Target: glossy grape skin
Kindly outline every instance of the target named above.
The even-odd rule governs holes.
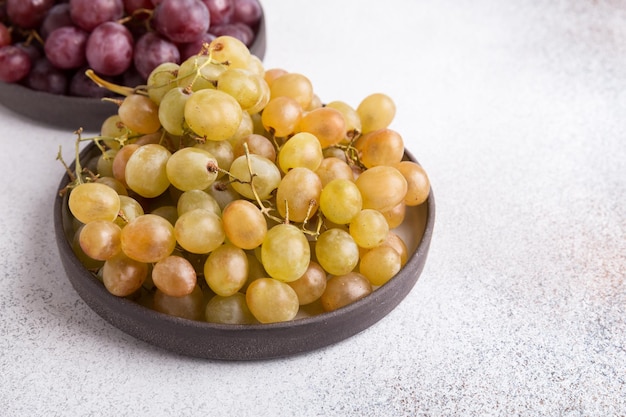
[[[284,282],[294,281],[303,275],[308,267],[310,260],[310,247],[308,242],[302,231],[290,224],[279,224],[269,229],[261,246],[261,253],[262,263],[266,271],[271,277]]]
[[[245,44],[241,41],[235,38],[228,36],[218,36],[213,40],[209,46],[213,58],[218,62],[228,62],[230,68],[248,68],[250,61],[250,52]]]
[[[289,321],[296,317],[299,307],[299,301],[296,293],[290,286],[283,282],[270,278],[259,278],[251,283],[248,287],[246,293],[246,301],[250,310],[257,320],[262,323],[269,323]]]
[[[54,0],[6,0],[6,13],[10,20],[16,25],[25,29],[36,29],[43,21],[46,15],[55,3]]]
[[[278,164],[281,170],[286,173],[292,168],[303,167],[313,171],[318,169],[324,158],[320,141],[313,134],[305,132],[300,132],[289,138],[281,148],[278,154]]]
[[[386,219],[383,214],[376,210],[370,209],[363,209],[354,217],[350,223],[349,230],[350,234],[358,245],[363,248],[372,248],[381,244],[387,237],[389,230],[389,226]]]
[[[359,189],[353,181],[343,178],[336,178],[323,187],[320,196],[320,208],[324,215],[331,221],[338,224],[348,224],[362,211],[362,198]]]
[[[372,249],[363,255],[359,267],[359,272],[367,278],[373,286],[378,286],[383,285],[389,281],[401,268],[401,256],[396,250],[388,246],[380,246]]]
[[[189,261],[183,257],[179,256],[171,255],[159,261],[153,266],[152,273],[152,278],[154,285],[166,295],[174,297],[180,297],[188,295],[193,291],[197,283],[197,279],[195,270]]]
[[[124,195],[120,195],[120,214],[115,222],[118,226],[123,227],[129,222],[139,216],[145,214],[144,210],[140,203],[135,199],[131,197]]]
[[[206,254],[218,248],[225,241],[225,235],[222,224],[221,218],[213,212],[202,209],[195,209],[181,215],[176,222],[175,227],[175,231],[176,239],[180,246],[191,253],[198,254]]]
[[[69,208],[74,217],[84,224],[97,220],[115,221],[120,208],[120,202],[119,195],[111,188],[106,185],[92,182],[93,183],[83,183],[73,188],[70,193],[68,201]]]
[[[203,190],[196,189],[183,192],[178,199],[176,208],[177,210],[178,216],[195,209],[204,209],[215,213],[216,215],[221,216],[222,212],[221,208],[215,198]]]
[[[404,221],[406,217],[406,212],[407,206],[404,201],[394,207],[381,213],[382,213],[388,223],[389,229],[393,229],[400,226]]]
[[[211,298],[206,305],[205,316],[205,320],[210,323],[231,324],[257,324],[258,322],[247,306],[245,294],[238,292],[229,296],[221,296],[217,295]]]
[[[122,230],[121,238],[122,250],[127,256],[140,262],[151,263],[157,262],[172,254],[176,245],[176,240],[173,227],[168,221],[161,217],[154,214],[144,214],[143,216],[139,216],[128,223]]]
[[[267,222],[264,215],[256,205],[246,200],[240,199],[229,203],[224,209],[222,215],[223,225],[226,236],[228,240],[238,247],[244,249],[254,249],[262,244],[268,230]]]
[[[102,274],[103,282],[107,290],[112,294],[121,297],[125,297],[131,295],[140,289],[148,274],[148,264],[129,258],[122,251],[119,254],[106,261],[102,269]]]
[[[264,128],[278,137],[286,137],[295,132],[301,120],[303,111],[301,105],[294,99],[289,97],[281,96],[269,100],[262,113],[261,120]]]
[[[148,96],[159,106],[164,95],[176,86],[176,80],[178,75],[178,71],[180,67],[177,63],[171,62],[164,62],[152,70],[147,79],[147,86]]]
[[[71,69],[78,68],[86,64],[86,57],[85,50],[88,37],[88,33],[78,28],[71,26],[66,26],[57,29],[50,33],[45,42],[44,47],[47,59],[56,67],[62,69]]]
[[[311,261],[305,273],[299,279],[287,283],[297,294],[300,305],[308,305],[318,300],[325,290],[327,278],[326,272],[318,263]]]
[[[261,18],[263,12],[260,4],[258,0],[234,0],[234,14],[233,19],[234,21],[244,23],[249,26],[252,27],[258,23]]]
[[[148,134],[155,133],[161,126],[158,113],[158,107],[149,97],[139,94],[132,94],[124,98],[118,109],[118,114],[122,122],[131,130],[137,133],[144,134]]]
[[[233,0],[202,0],[206,7],[208,8],[210,17],[210,26],[230,23],[234,13],[234,5]]]
[[[363,134],[376,130],[388,127],[394,118],[396,110],[395,104],[389,96],[381,93],[374,93],[364,98],[358,106],[356,110],[361,120],[362,130]]]
[[[229,139],[238,129],[242,119],[242,109],[235,99],[231,96],[221,91],[210,89],[205,89],[194,92],[187,101],[184,108],[184,117],[190,129],[199,136],[208,140],[213,140],[217,141]]]
[[[261,135],[253,133],[243,138],[233,146],[233,155],[235,158],[246,154],[245,148],[247,147],[249,153],[260,155],[273,162],[276,162],[276,148],[269,139]]]
[[[86,58],[90,67],[99,74],[112,76],[121,74],[129,69],[133,60],[133,51],[134,43],[132,35],[128,29],[122,24],[114,22],[105,22],[94,29],[88,37],[86,45]]]
[[[408,206],[416,206],[425,202],[428,197],[430,190],[430,180],[425,170],[418,164],[412,161],[402,161],[393,165],[405,178],[407,181],[407,191],[404,202]]]
[[[260,199],[267,199],[274,190],[279,186],[281,179],[281,175],[279,170],[273,162],[259,155],[251,154],[248,156],[244,155],[235,159],[231,165],[230,170],[231,175],[235,181],[231,184],[234,190],[249,199],[256,199],[249,182],[251,181]],[[248,163],[249,163],[255,176],[251,179]]]
[[[360,160],[367,169],[379,165],[393,165],[400,162],[404,154],[404,142],[402,136],[397,132],[391,129],[383,128],[365,134],[358,139],[355,144],[356,149],[360,152]]]
[[[17,82],[28,76],[32,66],[30,58],[26,52],[13,45],[8,45],[0,47],[0,81],[11,83]]]
[[[156,31],[170,40],[175,43],[184,43],[191,42],[197,39],[207,32],[210,22],[209,11],[205,5],[199,0],[162,0],[159,5],[155,7],[152,19],[152,24]]]
[[[363,200],[363,208],[369,208],[381,211],[385,211],[391,209],[404,200],[407,192],[408,185],[406,179],[397,169],[390,166],[377,166],[366,170],[359,175],[355,182],[361,193]]]
[[[86,31],[91,32],[98,26],[103,23],[109,21],[114,21],[122,18],[124,11],[123,0],[70,0],[70,15],[74,24]]]
[[[308,132],[314,135],[320,143],[322,148],[326,148],[342,142],[346,136],[346,124],[343,115],[338,110],[328,107],[321,107],[305,113],[299,123],[299,130],[303,132]]]
[[[186,126],[184,115],[184,107],[190,95],[186,89],[178,88],[172,88],[163,96],[159,103],[158,112],[159,121],[162,127],[169,133],[173,135],[180,136],[184,135]]]
[[[227,243],[217,248],[210,253],[204,265],[204,276],[207,283],[213,292],[221,296],[229,296],[238,292],[246,283],[248,276],[248,259],[245,252],[241,249],[231,244]]]
[[[171,184],[180,190],[185,191],[206,189],[214,182],[217,177],[217,172],[208,168],[210,166],[217,167],[217,161],[212,154],[202,149],[193,147],[188,147],[179,150],[173,153],[168,160],[166,164],[166,174]]]
[[[310,105],[313,98],[313,87],[310,80],[304,75],[297,73],[287,73],[275,79],[270,87],[271,95],[271,99],[274,99],[278,97],[289,97],[295,100],[299,104],[302,109],[307,109]]]
[[[349,233],[339,228],[332,228],[322,233],[318,238],[315,245],[315,252],[317,261],[329,274],[336,275],[343,275],[349,273],[357,266],[359,259],[359,250],[357,245]]]
[[[129,159],[132,154],[138,149],[140,145],[134,144],[128,144],[119,149],[119,150],[114,156],[111,168],[113,177],[115,178],[127,187],[125,175],[126,166]]]
[[[96,260],[106,261],[121,251],[121,228],[113,222],[104,220],[90,221],[82,227],[79,237],[79,243],[85,254]]]
[[[371,284],[367,278],[361,274],[356,272],[352,272],[347,274],[331,277],[327,282],[326,288],[320,299],[323,307],[325,311],[333,311],[357,301],[372,293],[373,290]]]
[[[277,189],[276,196],[276,203],[278,212],[283,218],[300,223],[312,217],[316,212],[319,206],[320,195],[322,190],[322,186],[321,181],[315,172],[307,168],[301,167],[297,167],[292,169],[284,175]]]
[[[129,188],[138,194],[147,198],[151,198],[159,196],[170,186],[170,182],[167,176],[166,166],[171,154],[163,145],[151,144],[147,145],[139,146],[130,156],[127,161],[124,171],[125,181]]]

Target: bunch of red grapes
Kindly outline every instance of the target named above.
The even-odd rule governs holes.
[[[54,94],[100,98],[113,93],[99,87],[85,75],[85,69],[93,69],[102,79],[125,85],[144,85],[153,68],[164,62],[180,63],[199,52],[203,45],[218,36],[225,35],[236,37],[248,46],[254,41],[262,15],[262,9],[259,0],[0,0],[0,81],[7,83],[19,83],[31,89]]]

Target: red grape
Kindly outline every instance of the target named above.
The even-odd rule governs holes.
[[[52,7],[44,19],[39,30],[40,35],[45,39],[53,31],[58,28],[66,26],[73,26],[70,14],[70,7],[68,3],[59,3]]]
[[[155,8],[151,0],[123,0],[124,5],[124,9],[126,14],[130,15],[139,10],[144,9],[149,10]]]
[[[54,94],[64,94],[66,93],[68,81],[66,76],[63,71],[55,67],[45,58],[41,58],[34,63],[27,80],[28,87],[34,90],[46,92]]]
[[[12,45],[7,45],[0,48],[0,80],[10,83],[19,81],[27,76],[31,68],[31,62],[29,56],[24,50]]]
[[[94,71],[100,74],[113,76],[121,74],[131,66],[133,59],[133,39],[131,33],[124,25],[114,22],[105,22],[94,29],[94,30],[89,36],[86,46],[86,58],[88,63]]]
[[[254,39],[254,33],[251,28],[244,24],[240,23],[234,23],[232,24],[227,24],[215,26],[211,27],[210,33],[216,36],[231,36],[237,38],[249,47]]]
[[[163,0],[159,5],[155,7],[153,17],[153,25],[156,31],[174,43],[185,43],[194,41],[208,31],[210,21],[208,8],[199,0]]]
[[[253,27],[258,23],[261,18],[262,14],[262,9],[260,4],[258,0],[234,0],[234,12],[233,21],[243,23],[251,27]]]
[[[0,47],[8,45],[12,44],[11,43],[12,37],[11,39],[11,34],[8,29],[4,24],[0,22]]]
[[[9,19],[16,25],[25,29],[35,29],[41,24],[50,8],[55,4],[55,0],[6,0],[6,9]]]
[[[212,34],[207,32],[198,39],[192,42],[179,45],[179,49],[181,57],[181,62],[192,56],[197,54],[201,51],[204,44],[209,44],[216,36]]]
[[[205,5],[208,9],[210,14],[210,25],[219,25],[226,24],[230,23],[234,13],[234,5],[233,0],[202,0]]]
[[[152,71],[155,68],[160,64],[166,62],[171,62],[180,63],[180,53],[176,45],[163,38],[154,32],[148,32],[139,38],[135,45],[134,60],[135,67],[139,74],[146,79]]]
[[[122,0],[70,0],[70,14],[73,22],[81,28],[89,32],[93,30],[99,25],[107,21],[113,21],[122,18],[124,14],[124,5]]]
[[[44,48],[46,56],[51,63],[56,67],[62,69],[69,69],[81,67],[86,64],[85,49],[88,35],[85,31],[73,26],[61,27],[51,32],[45,42]]]

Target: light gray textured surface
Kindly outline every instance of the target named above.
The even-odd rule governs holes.
[[[67,161],[72,159],[73,133],[35,124],[0,107],[0,135],[4,145],[0,165],[4,184],[0,271],[0,414],[7,416],[158,416],[162,415],[305,416],[515,415],[532,416],[625,416],[626,404],[626,3],[619,1],[537,1],[505,2],[494,0],[429,1],[333,1],[273,0],[264,2],[268,26],[267,68],[280,67],[309,75],[323,101],[339,99],[355,105],[369,93],[381,91],[393,96],[399,109],[392,127],[404,135],[407,145],[429,172],[437,199],[437,222],[429,260],[417,285],[400,306],[375,326],[337,345],[300,356],[264,362],[224,363],[178,357],[131,338],[104,322],[79,299],[64,276],[55,248],[52,220],[52,200],[63,169],[55,158],[60,143]]]

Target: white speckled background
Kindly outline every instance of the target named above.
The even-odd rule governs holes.
[[[369,93],[383,91],[395,98],[399,110],[392,126],[404,135],[408,147],[430,173],[437,203],[437,222],[429,258],[418,284],[396,310],[371,328],[336,345],[299,356],[263,362],[229,363],[180,357],[140,342],[104,322],[83,303],[65,278],[54,241],[51,204],[63,169],[55,158],[60,143],[67,161],[72,159],[73,133],[34,123],[0,107],[0,177],[4,183],[0,221],[0,411],[3,416],[443,416],[626,416],[626,2],[620,0],[536,1],[460,0],[389,1],[265,0],[269,36],[265,65],[308,74],[323,100],[341,99],[355,105]]]

